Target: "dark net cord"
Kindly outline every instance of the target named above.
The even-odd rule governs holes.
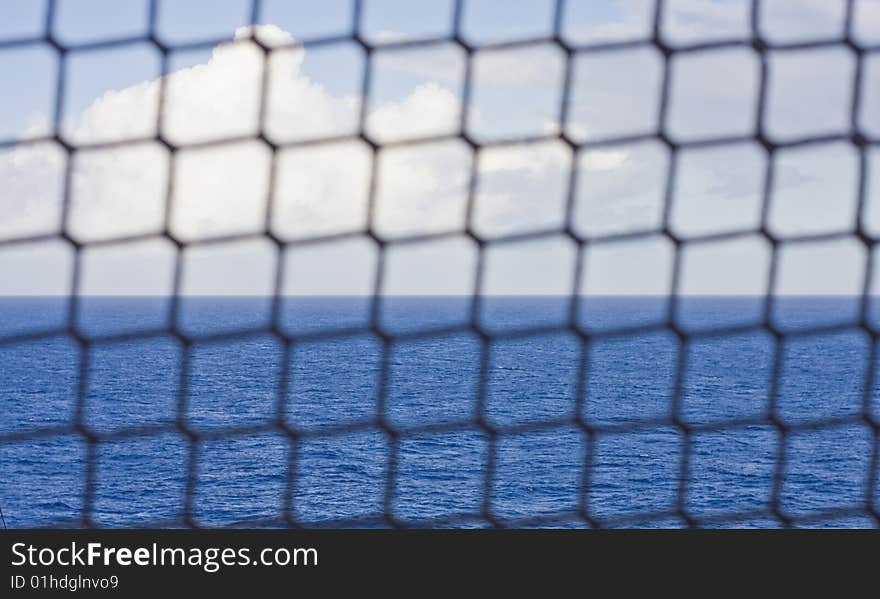
[[[149,28],[145,35],[66,46],[55,37],[56,1],[48,0],[43,36],[25,39],[0,39],[0,50],[40,44],[53,49],[59,60],[52,134],[41,138],[0,140],[0,150],[49,141],[59,145],[68,156],[152,140],[168,149],[172,172],[178,150],[222,145],[244,140],[260,140],[273,154],[264,229],[260,234],[224,235],[198,241],[182,241],[171,232],[174,177],[169,175],[165,198],[165,222],[162,232],[85,243],[70,234],[72,160],[67,160],[64,181],[62,224],[56,233],[0,241],[0,247],[61,239],[75,250],[65,328],[11,335],[0,340],[3,347],[65,335],[80,346],[76,410],[69,424],[0,435],[0,445],[74,434],[86,441],[84,498],[80,518],[57,525],[95,527],[94,510],[99,445],[105,442],[174,433],[188,442],[185,492],[179,520],[150,522],[151,526],[200,526],[194,515],[200,451],[204,442],[261,433],[281,433],[290,444],[282,511],[276,517],[236,523],[241,526],[309,526],[294,517],[294,499],[298,481],[297,446],[304,441],[379,429],[388,441],[382,512],[367,518],[322,521],[321,526],[442,526],[481,523],[496,527],[550,526],[576,520],[595,528],[674,520],[695,528],[759,517],[771,518],[782,526],[804,525],[833,518],[863,516],[880,525],[875,493],[880,452],[880,423],[870,411],[879,332],[868,319],[874,249],[878,242],[865,228],[867,153],[879,143],[858,126],[864,57],[880,51],[880,46],[865,46],[852,36],[855,0],[848,0],[844,37],[793,43],[775,43],[761,36],[759,0],[750,2],[750,39],[727,39],[687,45],[671,45],[661,33],[665,2],[656,0],[652,34],[646,39],[575,46],[563,34],[566,1],[555,1],[554,32],[549,36],[473,46],[461,32],[465,0],[456,0],[449,36],[375,44],[362,35],[363,1],[354,0],[352,29],[348,34],[269,47],[255,35],[170,45],[156,33],[160,0],[149,2]],[[657,230],[587,237],[572,226],[578,182],[576,161],[569,167],[565,225],[561,228],[486,239],[473,226],[478,178],[476,160],[471,160],[465,228],[459,231],[388,239],[375,232],[377,157],[391,147],[460,139],[477,155],[485,149],[555,140],[565,143],[577,157],[589,150],[651,140],[662,142],[671,155],[665,179],[662,227]],[[366,332],[362,328],[291,336],[281,325],[285,249],[364,236],[371,238],[379,248],[379,262],[373,286],[368,332],[382,343],[376,415],[370,421],[311,430],[294,427],[285,416],[290,380],[289,368],[283,368],[271,422],[205,431],[195,430],[188,421],[188,389],[194,349],[198,344],[219,343],[271,334],[284,345],[283,363],[288,365],[298,344],[319,339],[340,338]],[[663,57],[659,118],[653,133],[578,142],[562,132],[484,142],[471,135],[467,125],[472,93],[472,65],[475,54],[524,48],[552,43],[566,55],[557,123],[569,123],[574,57],[636,47],[654,47]],[[165,137],[166,81],[172,52],[208,49],[220,43],[255,43],[263,53],[259,131],[254,135],[185,144],[174,144]],[[366,53],[358,134],[280,144],[265,134],[269,72],[266,64],[272,52],[295,47],[310,48],[351,41]],[[148,43],[162,55],[157,136],[78,145],[63,136],[60,125],[64,112],[67,59],[74,53],[108,52],[131,43]],[[372,152],[367,228],[362,231],[290,241],[279,238],[272,230],[278,151],[293,147],[308,147],[345,140],[362,140]],[[454,43],[466,54],[460,121],[457,133],[380,143],[366,133],[365,124],[370,104],[372,60],[377,47],[385,52]],[[168,328],[118,335],[88,335],[78,324],[83,249],[99,246],[112,247],[156,237],[167,239],[177,248]],[[270,327],[194,336],[180,326],[184,249],[247,239],[268,239],[278,250]],[[127,340],[140,340],[170,335],[183,347],[176,422],[100,433],[88,427],[85,414],[91,347]],[[383,285],[388,248],[467,235],[479,250],[467,325],[398,334],[382,326]],[[761,225],[755,230],[681,238],[670,225],[678,155],[682,150],[723,146],[747,141],[759,143],[768,155],[763,189]],[[587,247],[659,234],[671,241],[675,249],[670,299],[664,323],[596,332],[580,326],[582,264]],[[721,137],[683,143],[667,134],[670,90],[669,64],[672,57],[726,48],[751,48],[761,59],[754,135]],[[578,248],[565,325],[504,332],[489,330],[481,320],[487,247],[561,236],[570,239]],[[859,152],[858,217],[852,231],[780,239],[768,225],[774,177],[774,155],[778,150],[836,141],[849,143]],[[742,238],[758,234],[773,248],[760,324],[699,331],[688,330],[677,320],[683,248],[688,244]],[[502,427],[492,423],[486,414],[491,349],[498,341],[557,332],[570,332],[581,341],[574,411],[571,416]],[[399,343],[461,332],[476,335],[481,344],[475,416],[465,420],[400,427],[387,418],[392,350]],[[849,131],[780,142],[766,134],[768,52],[790,52],[844,46],[857,57]],[[669,415],[628,424],[597,424],[584,417],[590,345],[599,340],[660,331],[671,332],[678,340],[677,364]],[[868,254],[858,322],[790,331],[779,326],[773,318],[780,246],[852,238],[864,244]],[[872,340],[860,414],[800,423],[784,422],[777,407],[785,341],[799,336],[859,330]],[[688,366],[688,347],[696,341],[750,332],[766,332],[774,338],[773,374],[766,414],[706,424],[691,424],[682,415],[682,389]],[[393,504],[402,440],[414,435],[477,430],[488,439],[480,510],[412,522],[396,517]],[[675,506],[671,509],[604,519],[597,516],[589,499],[596,441],[604,435],[634,432],[660,426],[676,428],[682,439]],[[514,519],[500,519],[493,506],[499,440],[508,435],[573,427],[584,437],[577,509]],[[770,501],[762,510],[698,517],[687,509],[694,436],[702,433],[729,431],[757,425],[773,427],[777,435]],[[841,425],[860,425],[871,430],[871,446],[862,504],[802,515],[786,513],[780,500],[787,461],[787,441],[791,434]],[[250,23],[261,23],[262,1],[252,1]]]

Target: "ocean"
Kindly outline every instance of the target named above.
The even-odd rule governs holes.
[[[777,527],[770,505],[805,527],[867,527],[875,524],[862,509],[873,485],[873,509],[880,507],[876,436],[861,417],[866,401],[874,419],[880,418],[879,387],[870,388],[871,336],[852,324],[858,316],[859,298],[781,298],[774,305],[773,320],[792,335],[779,342],[765,330],[747,328],[761,319],[762,298],[686,298],[675,312],[688,343],[661,326],[669,306],[662,298],[586,298],[574,316],[591,334],[586,345],[565,326],[571,314],[567,299],[547,297],[485,298],[477,311],[485,337],[467,328],[472,300],[458,297],[388,297],[379,305],[379,324],[397,340],[388,346],[369,332],[370,297],[284,298],[278,327],[297,340],[288,352],[267,327],[273,305],[270,298],[183,298],[178,327],[189,335],[208,337],[192,345],[187,355],[176,337],[128,335],[166,327],[169,303],[163,298],[84,297],[76,309],[76,326],[85,336],[102,339],[82,346],[68,335],[0,343],[0,503],[9,528],[76,524],[85,507],[96,526],[118,527],[176,523],[185,511],[201,526],[244,526],[275,521],[285,510],[303,526],[382,526],[383,516],[415,526],[586,526],[576,515],[584,505],[592,519],[610,526],[679,527],[683,513],[710,526]],[[63,298],[0,298],[0,339],[63,327],[69,314]],[[201,440],[196,444],[173,426],[179,413]],[[99,442],[91,446],[71,427],[76,418]],[[280,413],[297,442],[269,426]],[[684,493],[679,493],[682,454],[689,447]],[[765,418],[774,387],[776,426]],[[196,473],[191,494],[187,495],[187,471]],[[777,343],[783,343],[779,368],[774,370]],[[28,434],[49,427],[59,434],[40,436]],[[91,484],[86,466],[90,450],[94,461]],[[88,377],[79,379],[81,359]]]

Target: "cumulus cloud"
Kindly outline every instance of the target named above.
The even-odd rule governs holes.
[[[374,229],[386,238],[463,229],[473,153],[464,143],[454,141],[384,148],[375,156],[361,141],[351,140],[289,148],[276,155],[274,188],[270,189],[271,153],[260,141],[254,140],[181,150],[172,166],[166,149],[151,142],[77,153],[73,167],[70,232],[85,241],[160,231],[167,216],[173,233],[186,240],[264,230],[268,199],[275,201],[271,229],[282,238],[299,239],[363,230],[367,226],[369,176],[377,173]],[[573,226],[584,235],[595,236],[656,229],[660,225],[669,157],[662,145],[648,142],[589,151],[576,158],[559,142],[480,151],[476,164],[479,181],[474,227],[489,237],[563,225],[570,169],[578,169]],[[251,33],[270,46],[285,46],[294,39],[276,26],[260,26],[256,31],[240,28],[235,42],[215,47],[207,61],[166,75],[165,132],[178,144],[255,134],[259,126],[262,51],[246,39]],[[283,48],[272,52],[268,65],[265,133],[283,142],[353,134],[360,114],[359,75],[364,58],[355,46],[322,49]],[[569,133],[582,140],[654,130],[662,59],[645,49],[587,56],[575,65],[575,84]],[[513,54],[492,52],[476,65],[471,127],[488,137],[546,132],[558,106],[557,57],[554,50],[541,47]],[[396,57],[390,50],[367,118],[368,132],[382,141],[455,131],[462,112],[455,57],[432,63],[429,51]],[[766,157],[758,147],[748,145],[682,159],[672,223],[685,235],[753,227]],[[771,213],[774,226],[788,234],[819,232],[831,221],[838,230],[852,217],[852,205],[827,198],[851,192],[853,157],[837,146],[802,155],[792,154],[781,165],[775,191],[782,199]],[[10,192],[0,197],[0,236],[7,238],[53,232],[59,225],[65,154],[51,144],[19,146],[0,153],[0,181]],[[721,69],[712,61],[729,55],[704,55],[689,71],[681,64],[673,73],[688,80],[673,83],[674,117],[669,124],[685,137],[732,133],[718,127],[745,127],[751,122],[752,88],[741,83],[750,77],[750,57]],[[66,124],[73,140],[82,143],[150,136],[155,132],[160,80],[151,80],[104,93]],[[805,61],[779,75],[784,130],[805,126],[832,112],[808,70],[823,70],[840,78],[835,61]],[[705,0],[672,1],[670,31],[692,38],[735,33],[742,15],[733,6]],[[595,286],[604,293],[651,291],[632,284],[659,270],[650,251],[637,260],[621,260],[632,253],[624,246],[606,251],[608,264],[626,264],[625,269],[596,267],[608,280]],[[638,29],[639,2],[619,2],[620,20],[584,30],[586,36]],[[566,279],[569,247],[563,260],[548,259],[540,277],[520,270],[519,293],[535,292],[529,280]],[[413,278],[410,291],[427,287],[442,294],[444,285],[425,269],[407,268],[403,249],[396,259]],[[345,292],[336,266],[322,285],[317,268],[308,292]],[[3,285],[4,293],[28,292],[27,276],[11,267],[16,283]],[[171,213],[166,215],[165,195],[170,183],[174,191]],[[876,123],[876,108],[865,108],[864,123]],[[825,3],[804,3],[827,19]],[[867,90],[876,87],[876,69],[867,71]],[[798,99],[795,113],[783,110],[792,97]],[[364,266],[359,259],[350,260],[351,273]],[[310,61],[330,72],[317,77]],[[449,253],[447,266],[455,270],[455,252]],[[264,292],[241,285],[240,293]],[[407,285],[395,285],[395,292],[408,293]],[[707,278],[718,271],[706,263]],[[236,280],[235,272],[216,275]]]

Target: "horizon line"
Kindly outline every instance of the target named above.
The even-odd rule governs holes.
[[[6,294],[0,293],[0,299],[9,298],[171,298],[270,298],[274,297],[289,298],[354,298],[377,297],[420,297],[443,298],[496,297],[566,298],[570,297],[599,298],[660,298],[683,297],[752,298],[781,297],[838,297],[843,298],[880,297],[880,291],[865,293],[765,293],[761,294],[749,293],[676,293],[659,294],[619,293],[571,293],[559,294],[537,293],[482,293],[462,294],[440,293],[372,293],[356,294],[352,293],[266,294],[253,294],[249,293],[231,294],[227,293],[213,294],[209,293],[127,294],[30,294],[24,293]]]

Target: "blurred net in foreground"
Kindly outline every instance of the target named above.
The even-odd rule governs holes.
[[[65,35],[61,26],[73,3],[48,1],[38,31],[19,35],[0,30],[2,76],[45,86],[46,96],[27,100],[49,118],[24,126],[11,102],[0,148],[43,173],[39,196],[60,198],[48,228],[19,213],[0,229],[2,259],[37,273],[41,256],[54,254],[70,275],[39,290],[67,298],[62,311],[36,306],[34,316],[4,325],[4,352],[37,344],[50,356],[73,356],[69,371],[55,364],[57,381],[72,387],[71,411],[60,424],[4,428],[0,444],[12,446],[65,437],[83,440],[84,477],[79,517],[56,525],[95,526],[103,449],[128,440],[165,444],[179,459],[185,483],[179,506],[166,518],[143,518],[141,524],[198,526],[199,477],[216,451],[236,451],[233,442],[265,433],[278,436],[285,483],[276,499],[255,488],[254,500],[278,503],[278,515],[236,525],[307,526],[294,505],[300,487],[325,483],[300,467],[304,446],[358,433],[386,455],[374,481],[382,507],[375,513],[320,522],[337,526],[555,525],[575,521],[595,527],[655,522],[707,526],[762,518],[783,527],[857,516],[880,524],[877,491],[880,420],[875,402],[878,324],[872,300],[875,270],[880,42],[876,2],[829,2],[839,19],[773,34],[775,2],[724,3],[734,17],[706,33],[681,21],[681,2],[645,2],[625,26],[578,29],[573,24],[602,12],[589,2],[534,2],[535,17],[484,32],[485,3],[463,0],[424,5],[444,26],[401,36],[383,28],[382,2],[339,3],[346,25],[340,34],[320,27],[296,40],[269,26],[239,28],[234,40],[197,30],[186,40],[173,25],[179,5],[155,0],[142,4],[144,32],[118,15],[96,36]],[[469,433],[485,439],[478,510],[411,519],[397,475],[406,449],[431,435]],[[247,345],[277,348],[280,357],[274,398],[256,409],[263,419],[234,426],[195,427],[189,414],[203,354]],[[579,450],[576,506],[507,518],[494,498],[498,469],[507,467],[500,447],[555,431],[574,437]],[[316,358],[320,341],[355,337],[365,340],[347,364],[375,356],[378,372],[375,403],[360,420],[316,428],[298,426],[297,412],[321,407],[297,405],[291,370]],[[690,493],[716,493],[691,475],[701,444],[756,429],[767,432],[774,448],[764,506],[701,516],[688,509]],[[521,422],[492,417],[493,361],[521,341],[557,333],[566,337],[550,355],[534,356],[534,367],[563,358],[572,367],[571,410]],[[590,413],[591,381],[598,369],[620,369],[624,389],[629,365],[595,356],[597,345],[652,335],[662,335],[673,350],[664,371],[672,384],[668,401],[643,417],[624,423]],[[466,390],[468,417],[403,423],[395,416],[397,356],[409,351],[415,365],[428,362],[423,344],[462,333],[475,385]],[[783,490],[794,446],[843,427],[858,431],[862,490],[856,501],[803,514],[785,510]],[[675,498],[667,509],[605,517],[592,499],[595,484],[608,484],[596,451],[622,451],[647,430],[669,429],[675,465],[664,473]],[[171,422],[119,427],[96,430],[88,415],[115,407],[90,398],[90,376],[130,368],[107,352],[115,343],[168,342],[172,359],[160,367],[180,380],[172,396],[160,398],[136,374],[119,382],[148,398],[147,412],[167,403],[177,416]],[[786,419],[785,374],[821,387],[796,360],[803,339],[850,333],[860,339],[846,359],[864,361],[857,408],[842,414]],[[711,386],[698,391],[711,418],[688,418],[684,399],[691,370],[707,367],[699,352],[709,343],[728,343],[730,352],[746,352],[751,334],[767,337],[771,346],[766,403],[756,414],[718,408]],[[311,266],[298,258],[303,251],[326,252],[326,265],[376,257],[346,289],[361,291],[361,317],[327,327],[290,314],[290,291],[307,289]],[[396,293],[412,291],[394,260],[425,247],[462,255],[471,270],[437,271],[462,297],[450,319],[422,329]],[[260,317],[220,332],[191,319],[196,294],[225,293],[222,282],[197,283],[200,258],[217,251],[227,268],[253,280],[266,299]],[[163,291],[149,330],[126,330],[125,317],[89,297],[107,288],[93,274],[113,262]],[[567,280],[548,285],[560,301],[538,322],[518,321],[515,309],[492,295],[518,292],[518,278],[558,259],[546,244],[562,249]],[[688,276],[689,268],[735,273],[737,256],[745,260],[750,305],[703,319],[688,316],[692,294],[726,292]],[[602,319],[602,268],[626,280],[626,265],[660,256],[668,268],[637,276],[633,288],[660,298],[613,323]],[[812,277],[841,280],[836,263],[857,273],[842,283],[847,299],[830,320],[780,308],[780,296]],[[526,221],[493,217],[493,202],[508,196],[493,173],[516,160],[547,166],[555,185],[521,183],[535,206],[506,205],[504,214],[526,214]],[[120,106],[121,122],[109,124],[84,101],[99,74],[146,67],[136,106],[112,91],[98,102]],[[809,201],[831,203],[811,211],[785,183],[798,160],[837,182]],[[710,204],[712,185],[696,181],[702,159],[737,183],[741,202],[733,208]],[[202,63],[202,53],[220,45],[211,60],[227,61],[236,77],[214,79],[207,70],[196,95],[174,71]],[[305,50],[335,74],[324,85],[282,78],[285,70],[299,68]],[[280,3],[253,1],[243,26],[271,22]],[[624,189],[607,174],[634,155],[647,157]],[[410,118],[398,97],[408,85],[427,99]],[[444,178],[426,199],[412,174]],[[609,219],[590,197],[598,190],[616,200]],[[233,372],[214,400],[235,405]],[[841,110],[797,96],[803,90],[839,101]],[[5,179],[4,205],[14,205],[23,192]],[[115,183],[96,188],[89,173],[113,172]],[[276,377],[259,362],[247,365],[250,375]],[[204,6],[220,22],[231,3]],[[235,252],[244,246],[264,258],[250,262]],[[539,21],[546,7],[546,32],[522,25]],[[519,454],[548,458],[528,442]],[[815,262],[804,248],[840,259]],[[323,103],[322,88],[334,88],[338,99]],[[315,201],[285,200],[290,189]],[[434,79],[448,83],[449,92],[430,88]],[[125,204],[133,189],[144,202]],[[322,189],[308,187],[320,171]],[[441,166],[421,172],[427,159]]]

